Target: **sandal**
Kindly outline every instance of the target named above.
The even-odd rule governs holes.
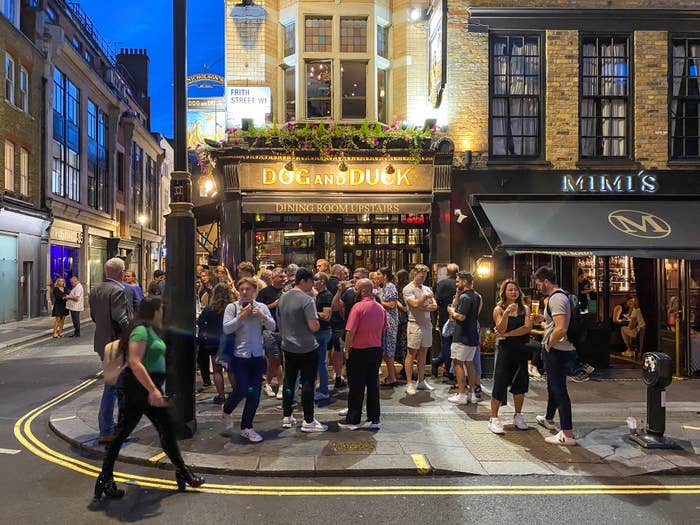
[[[398,386],[398,381],[389,382],[388,379],[390,378],[386,378],[382,381],[381,385],[382,387],[387,388],[393,388],[397,386]]]

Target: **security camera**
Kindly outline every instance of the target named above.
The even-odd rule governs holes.
[[[463,214],[461,209],[454,209],[454,214],[456,218],[457,223],[460,224],[466,219],[468,218],[467,216]]]

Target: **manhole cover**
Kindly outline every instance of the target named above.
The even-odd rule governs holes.
[[[331,450],[336,453],[365,452],[372,453],[376,448],[376,443],[368,441],[332,441],[329,445]]]

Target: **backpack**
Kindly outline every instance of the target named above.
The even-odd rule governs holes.
[[[122,372],[127,365],[125,352],[120,347],[120,340],[116,340],[107,344],[104,349],[103,372],[105,384],[114,386]]]
[[[570,321],[567,330],[567,338],[574,346],[578,346],[583,340],[585,336],[584,328],[582,318],[581,310],[578,297],[576,294],[570,294],[562,290],[558,290],[551,294],[561,293],[567,296],[569,304],[570,316]],[[548,315],[552,318],[551,310],[548,303],[546,307]]]

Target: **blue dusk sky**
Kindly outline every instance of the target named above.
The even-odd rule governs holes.
[[[152,130],[172,138],[173,122],[173,103],[172,84],[173,68],[172,45],[172,0],[80,0],[81,5],[105,40],[111,43],[117,53],[120,48],[146,48],[150,58],[150,94],[152,102]],[[224,76],[224,0],[188,0],[188,74],[208,72]],[[224,90],[218,88],[190,90],[189,96],[221,96]]]

